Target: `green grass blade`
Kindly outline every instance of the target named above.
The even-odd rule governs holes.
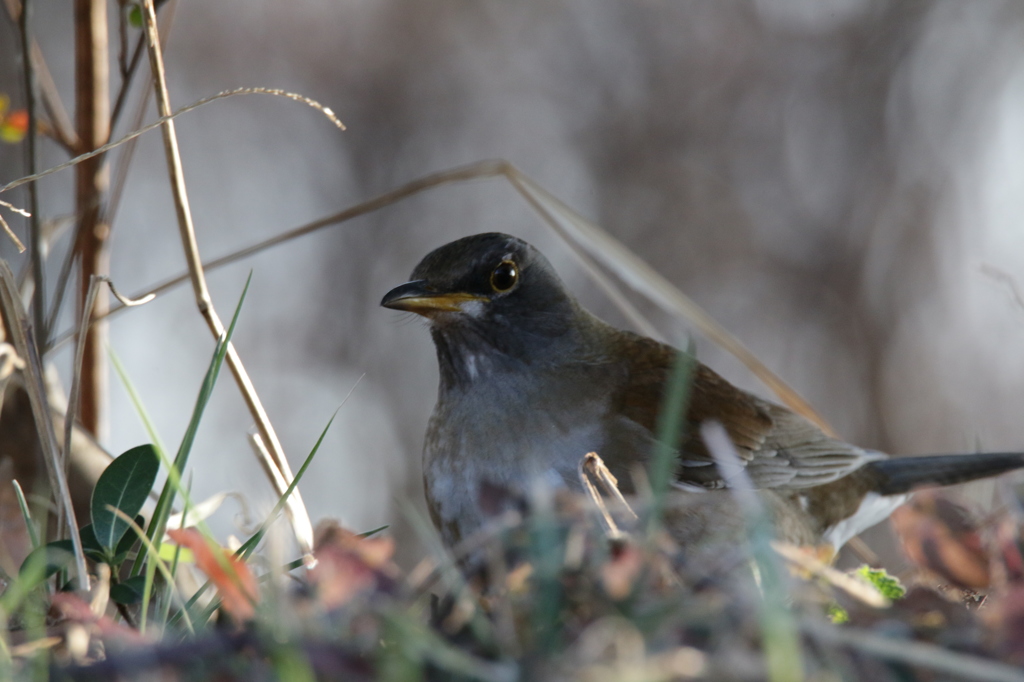
[[[667,394],[663,397],[657,425],[657,442],[651,460],[649,470],[650,483],[653,495],[650,528],[654,528],[660,522],[669,489],[674,476],[677,463],[677,449],[683,435],[685,417],[696,361],[693,356],[680,350],[677,354],[669,381]]]
[[[21,487],[17,480],[12,480],[20,510],[31,542],[32,548],[35,549],[40,546],[40,541],[37,530],[32,520],[25,496]]]
[[[138,392],[119,357],[112,348],[108,348],[108,354],[119,378],[128,395],[130,400],[162,462],[167,461],[166,448],[156,429],[155,425],[150,417]]]
[[[180,489],[180,474],[184,469],[192,448],[201,418],[211,395],[224,360],[243,304],[252,279],[252,273],[250,272],[228,328],[224,336],[218,340],[213,357],[203,380],[194,408],[193,413],[172,466],[168,469],[168,477],[157,503],[146,536],[157,549],[161,544],[173,503],[175,492]],[[137,575],[144,560],[144,553],[140,552],[130,575]]]
[[[289,497],[295,489],[313,460],[338,413],[344,405],[344,401],[335,411],[322,431],[312,449],[294,476],[292,481],[274,506],[267,518],[256,532],[239,549],[237,553],[244,559],[248,558],[265,535],[270,525],[283,509]]]

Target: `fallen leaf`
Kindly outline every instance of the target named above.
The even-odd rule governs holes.
[[[364,538],[342,527],[335,521],[327,521],[319,524],[315,532],[314,553],[318,563],[309,573],[309,581],[316,586],[319,602],[329,610],[344,605],[356,595],[377,585],[379,576],[394,577],[398,570],[391,561],[395,548],[393,538],[388,536]]]
[[[920,568],[957,587],[979,589],[988,587],[991,581],[990,562],[978,525],[974,522],[968,509],[936,491],[922,491],[915,494],[911,501],[896,510],[891,517],[892,525],[908,558]]]

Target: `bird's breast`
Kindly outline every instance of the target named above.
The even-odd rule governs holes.
[[[493,377],[464,391],[442,393],[428,427],[424,447],[423,470],[426,495],[432,514],[446,543],[452,544],[472,532],[485,522],[486,516],[481,507],[481,484],[486,481],[515,495],[531,496],[538,486],[548,489],[561,487],[578,488],[578,465],[583,456],[592,451],[601,452],[609,441],[606,420],[610,393],[598,382],[584,390],[566,391],[551,381],[539,390],[536,380],[529,385],[515,377]]]

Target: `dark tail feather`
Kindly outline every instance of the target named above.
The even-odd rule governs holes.
[[[883,495],[893,495],[905,493],[920,487],[942,486],[967,482],[996,475],[1024,467],[1024,453],[979,453],[974,454],[922,456],[918,457],[898,457],[872,462],[864,467],[864,471],[872,474],[876,482],[873,490]]]

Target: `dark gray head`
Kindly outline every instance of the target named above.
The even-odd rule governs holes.
[[[455,374],[463,367],[466,354],[487,357],[490,363],[519,362],[530,364],[544,361],[551,351],[572,342],[581,312],[545,257],[536,249],[520,239],[500,233],[487,233],[467,237],[447,244],[429,253],[412,272],[411,281],[390,291],[380,303],[385,307],[417,313],[429,319],[444,378],[446,364]]]

